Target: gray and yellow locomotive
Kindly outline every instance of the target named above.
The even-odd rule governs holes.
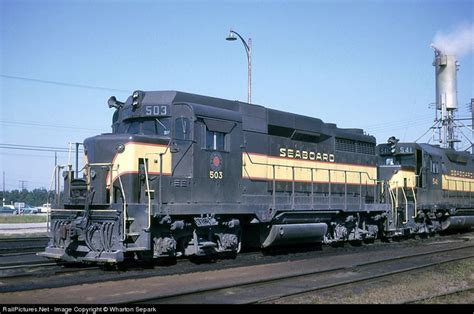
[[[472,156],[423,144],[389,144],[376,146],[375,138],[358,129],[343,129],[315,118],[274,110],[257,105],[173,91],[151,92],[135,91],[124,104],[111,97],[109,106],[115,108],[111,132],[84,140],[84,166],[81,177],[70,168],[64,172],[64,197],[59,199],[51,212],[50,241],[43,255],[57,260],[108,263],[118,263],[128,258],[145,259],[162,257],[199,256],[222,253],[236,255],[243,246],[268,247],[292,243],[329,243],[341,241],[358,241],[418,233],[428,233],[452,227],[471,227],[474,223],[471,198],[474,187]]]
[[[437,145],[414,143],[399,143],[393,136],[387,144],[378,145],[379,165],[379,179],[388,182],[388,188],[385,192],[394,209],[392,219],[394,223],[394,228],[407,234],[418,233],[428,233],[451,229],[465,229],[474,226],[474,194],[474,158],[471,153],[442,148]]]

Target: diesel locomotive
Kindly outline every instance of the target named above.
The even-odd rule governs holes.
[[[172,258],[182,256],[236,255],[243,246],[269,247],[293,243],[331,243],[343,241],[363,241],[415,234],[427,234],[453,228],[469,228],[474,225],[473,193],[474,189],[474,168],[472,154],[426,144],[400,143],[392,137],[387,144],[376,145],[376,139],[360,129],[348,129],[310,117],[276,110],[257,105],[174,91],[135,91],[124,103],[110,97],[109,107],[114,108],[112,132],[88,138],[83,142],[84,166],[79,172],[67,167],[62,173],[64,181],[63,196],[59,192],[50,215],[50,243],[41,255],[52,259],[75,262],[120,263],[127,259]]]

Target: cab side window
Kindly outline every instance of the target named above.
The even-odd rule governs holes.
[[[151,135],[158,134],[156,127],[156,122],[152,120],[147,120],[142,122],[142,133],[145,134],[149,134]]]
[[[205,148],[209,150],[213,150],[224,151],[225,149],[225,133],[221,132],[213,131],[209,131],[206,127],[206,133]]]
[[[434,174],[438,174],[439,172],[439,163],[434,161],[431,161],[431,172]]]
[[[188,118],[180,117],[175,120],[175,138],[178,140],[189,140],[190,138],[190,130],[191,130],[190,126],[190,122]]]

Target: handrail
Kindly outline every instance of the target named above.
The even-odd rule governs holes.
[[[399,201],[399,191],[398,182],[396,182],[396,188],[395,193],[396,199],[395,197],[396,210],[397,224],[398,226],[399,219],[398,215]]]
[[[386,188],[384,189],[388,191],[388,196],[389,194],[392,210],[392,220],[393,218],[395,222],[395,213],[394,215],[395,209],[395,202],[393,193],[391,189],[390,188]]]
[[[148,202],[148,224],[147,228],[148,230],[151,226],[151,197],[150,192],[148,172],[147,167],[147,163],[148,159],[147,158],[143,158],[144,169],[145,171],[146,191]]]
[[[415,191],[413,185],[411,188],[413,194],[414,202],[414,214],[413,218],[416,218],[418,214],[417,209],[417,199]]]
[[[313,169],[311,169],[311,209],[314,210],[314,184]]]
[[[90,168],[90,166],[111,166],[114,164],[112,163],[89,163],[87,164]]]
[[[113,172],[118,172],[119,168],[119,164],[114,170],[113,163],[87,163],[82,169],[87,169],[87,176],[86,174],[88,190],[90,183],[90,169],[93,167],[107,167],[109,172],[110,181],[109,186],[110,192],[109,203],[112,204],[113,202],[113,189],[114,191],[112,178],[113,176]],[[120,175],[117,175],[117,178],[119,182],[122,196],[123,196],[123,233],[122,240],[125,241],[126,237],[126,223],[128,215],[127,214],[127,202],[125,192],[122,181]]]
[[[344,171],[344,182],[345,180],[344,185],[344,210],[347,210],[347,173],[348,172]]]
[[[337,172],[343,172],[345,171],[351,173],[365,174],[370,182],[371,181],[377,182],[378,180],[371,177],[369,173],[366,171],[343,170],[314,167],[293,166],[274,164],[266,163],[254,162],[247,151],[245,151],[245,152],[251,163],[257,165],[270,166],[274,166],[290,168],[293,167],[299,169],[304,169],[309,170],[313,169],[318,170],[327,170]],[[359,166],[363,166],[365,165],[361,165]]]
[[[120,182],[121,191],[123,198],[123,236],[122,240],[125,241],[126,239],[126,234],[127,216],[128,218],[127,209],[127,204],[126,197],[123,186],[122,181],[120,176],[118,176],[119,184]],[[116,171],[118,172],[118,165]]]
[[[448,187],[447,190],[451,189],[450,188],[450,184],[449,182],[454,182],[455,186],[455,189],[453,190],[458,191],[457,189],[457,185],[456,182],[462,181],[461,182],[464,180],[454,180],[446,178],[445,179],[448,183]]]
[[[462,194],[461,199],[462,197],[462,201],[466,202],[466,197],[465,192],[469,193],[469,203],[471,202],[472,196],[472,181],[461,178],[457,179],[449,179],[448,178],[444,179],[448,182],[448,189],[447,189],[449,192],[450,184],[449,182],[454,182],[455,184],[455,191],[458,192],[456,197],[459,201],[459,192],[463,193]],[[462,183],[462,190],[460,190],[459,191],[457,183],[459,182]],[[465,188],[465,184],[469,184],[469,189],[467,192]]]
[[[329,195],[328,202],[328,208],[331,209],[332,209],[332,193],[331,176],[331,172],[328,168],[328,197]]]
[[[402,186],[401,190],[403,194],[405,201],[405,219],[404,224],[407,224],[408,222],[408,201],[405,191],[405,190]]]
[[[457,179],[455,182],[456,196],[456,204],[458,203],[459,195],[458,186],[457,182],[458,183]]]
[[[91,176],[90,175],[90,168],[95,167],[106,167],[108,168],[109,176],[109,185],[108,183],[109,191],[109,204],[113,204],[114,194],[113,196],[114,191],[113,186],[113,171],[117,171],[118,174],[118,165],[116,170],[113,169],[113,163],[88,163],[87,165],[89,169],[87,170],[87,177]]]
[[[56,177],[55,178],[56,172],[56,165],[53,169],[51,176],[49,189],[47,194],[47,198],[46,200],[50,205],[50,209],[48,213],[47,211],[47,233],[50,234],[51,230],[51,219],[52,203],[54,202],[50,201],[50,200],[49,196],[52,190],[53,180],[55,183]]]
[[[469,183],[469,191],[467,191],[469,194],[469,202],[472,198],[472,193],[471,187],[472,181],[461,178],[457,179],[448,179],[446,176],[448,175],[443,175],[441,180],[446,180],[447,184],[447,188],[445,189],[442,188],[442,191],[447,191],[448,195],[448,198],[450,198],[451,184],[451,182],[454,182],[454,188],[456,201],[459,201],[460,197],[459,198],[459,193],[462,192],[463,194],[462,198],[464,201],[465,197],[464,195],[466,192],[464,187],[464,183]],[[457,182],[462,182],[462,191],[459,191]]]
[[[75,178],[79,178],[78,174],[80,170],[78,169],[79,159],[79,146],[84,146],[84,143],[70,142],[68,144],[68,164],[67,164],[72,170],[71,155],[73,147],[73,144],[75,144]],[[83,167],[81,170],[82,170],[85,168]]]
[[[290,209],[295,209],[295,171],[294,167],[290,167],[292,168],[292,208]]]
[[[275,172],[275,165],[272,166],[273,171],[273,175],[272,190],[272,195],[273,209],[276,209],[276,189]]]
[[[415,191],[415,187],[418,188],[419,177],[420,175],[415,174],[415,181],[411,188],[413,195],[415,209],[414,207],[414,214],[413,218],[415,218],[418,216],[417,201],[417,197]],[[421,181],[419,185],[421,186]],[[421,170],[420,171],[421,173]]]
[[[60,194],[61,188],[61,183],[60,176],[61,178],[60,171],[61,169],[65,167],[63,166],[57,165],[56,168],[57,186],[57,188],[55,192],[56,194],[56,200],[57,206],[59,206],[61,198],[61,192]]]
[[[108,167],[109,177],[109,204],[113,203],[114,196],[113,191],[114,191],[113,182],[113,172],[118,172],[119,168],[119,164],[114,170],[113,163],[88,163],[80,170],[86,169],[87,173],[86,177],[87,181],[87,187],[89,190],[90,180],[90,173],[91,173],[90,169],[93,167]],[[120,186],[121,193],[123,198],[123,231],[122,240],[125,241],[127,232],[126,228],[127,216],[128,218],[127,211],[127,201],[123,184],[120,175],[116,175],[119,182]]]
[[[316,167],[310,167],[290,165],[282,165],[270,163],[263,163],[254,161],[247,150],[244,150],[251,164],[264,166],[268,167],[272,167],[272,179],[273,185],[272,189],[273,207],[277,206],[276,205],[275,197],[276,191],[275,184],[276,178],[276,174],[275,167],[292,168],[292,208],[294,208],[295,189],[294,186],[295,184],[294,169],[302,169],[311,171],[311,208],[314,209],[314,192],[313,185],[314,183],[313,170],[317,171],[319,170],[328,171],[328,206],[331,210],[332,204],[332,189],[331,172],[335,172],[344,173],[344,180],[345,198],[344,208],[347,209],[347,173],[359,174],[359,206],[362,210],[362,185],[368,185],[368,181],[373,181],[376,188],[377,182],[383,182],[383,181],[372,178],[370,174],[366,171],[343,170],[335,169],[331,169]],[[362,184],[362,174],[366,175],[368,180],[366,184]],[[374,202],[376,196],[374,194]]]
[[[396,196],[394,191],[393,193],[393,190],[389,188],[388,190],[391,196],[392,198],[393,196],[393,203],[392,207],[394,223],[395,223],[395,226],[398,226],[398,192]]]

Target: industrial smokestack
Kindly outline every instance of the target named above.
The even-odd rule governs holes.
[[[434,38],[431,46],[435,52],[435,57],[433,63],[435,67],[436,89],[435,101],[436,103],[436,119],[437,123],[435,129],[439,129],[439,141],[443,148],[455,149],[455,143],[460,141],[457,137],[455,129],[460,127],[456,124],[455,113],[458,107],[457,100],[457,77],[458,63],[456,57],[461,57],[474,51],[474,23],[465,23],[457,26],[452,32],[448,33],[437,32]]]
[[[436,87],[436,102],[437,110],[447,110],[449,111],[458,109],[457,98],[457,72],[459,64],[458,63],[455,55],[447,55],[432,45],[435,51],[435,59],[433,63],[435,67]]]

